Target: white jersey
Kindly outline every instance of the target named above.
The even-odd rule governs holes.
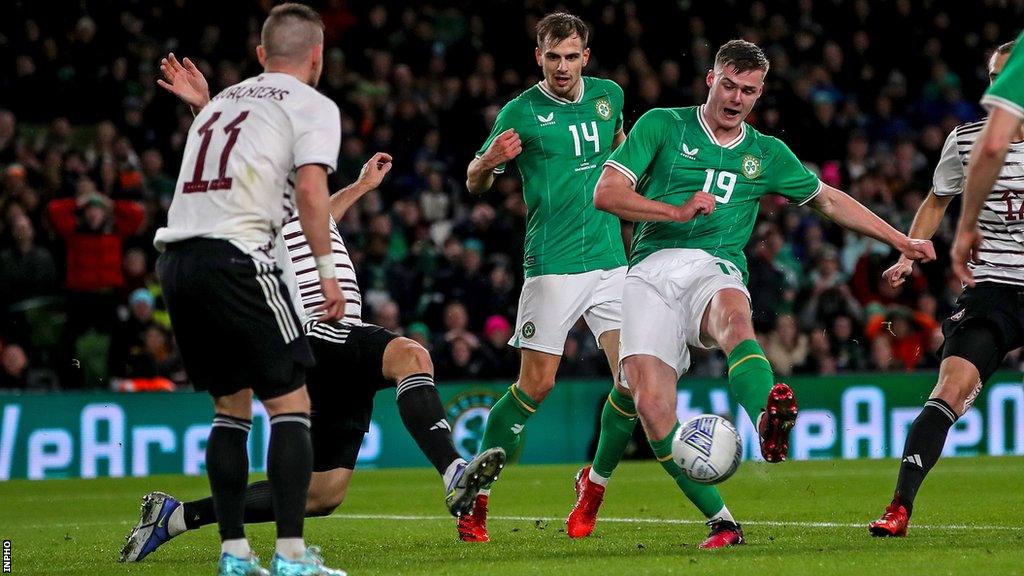
[[[281,231],[281,238],[275,251],[277,259],[283,271],[282,278],[288,287],[296,310],[307,334],[333,340],[343,340],[343,332],[346,337],[348,332],[337,323],[327,324],[317,322],[315,309],[323,304],[324,300],[320,286],[319,274],[307,240],[301,229],[298,217],[294,217],[285,224]],[[331,218],[330,223],[331,248],[337,278],[346,300],[344,317],[340,324],[362,324],[361,311],[361,296],[353,264],[336,223]]]
[[[1024,143],[1012,143],[997,179],[980,213],[978,223],[982,238],[978,260],[968,264],[976,281],[985,281],[1024,286]],[[933,176],[934,193],[939,196],[959,195],[963,192],[970,152],[984,125],[984,120],[959,126],[953,130],[947,138]]]
[[[161,252],[167,244],[197,237],[227,240],[259,262],[273,264],[272,249],[280,228],[294,213],[294,169],[307,164],[323,164],[330,171],[335,170],[340,144],[340,112],[332,101],[293,76],[281,73],[263,73],[226,89],[213,97],[196,118],[188,136],[176,189],[168,214],[168,225],[157,231],[154,244]]]

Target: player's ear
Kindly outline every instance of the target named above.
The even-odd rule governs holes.
[[[588,65],[590,53],[590,48],[588,47],[583,50],[582,57],[582,62],[584,67]]]
[[[710,69],[707,74],[706,79],[706,84],[709,88],[713,85],[715,74],[714,70]]]
[[[263,67],[266,67],[266,53],[264,48],[261,44],[256,47],[256,51],[259,64]]]
[[[537,65],[542,67],[543,66],[542,59],[542,53],[540,48],[536,46],[535,51],[535,57]]]

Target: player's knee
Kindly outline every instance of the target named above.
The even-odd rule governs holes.
[[[396,377],[400,379],[406,376],[416,374],[433,374],[434,368],[429,352],[418,343],[408,338],[403,337],[395,340],[389,345],[384,358],[384,374],[389,377]]]
[[[430,354],[425,348],[415,341],[408,339],[408,342],[404,342],[412,369],[419,373],[426,373],[433,374],[434,368]]]
[[[310,492],[307,501],[307,516],[318,517],[327,516],[333,513],[336,508],[342,504],[347,492],[347,487],[342,487],[337,489],[320,493],[316,493]]]
[[[526,393],[533,400],[538,403],[544,400],[548,394],[552,391],[555,385],[555,376],[542,373],[536,373],[528,374],[522,374],[518,383],[518,388]]]

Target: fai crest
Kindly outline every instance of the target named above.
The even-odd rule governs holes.
[[[527,339],[532,338],[535,333],[535,324],[531,321],[527,321],[523,326],[521,330],[522,336]]]
[[[595,106],[595,110],[599,117],[603,120],[610,120],[612,113],[611,104],[607,98],[601,98],[596,102]]]
[[[755,179],[761,175],[762,171],[761,159],[749,154],[743,157],[741,161],[741,172],[749,179]]]
[[[458,453],[466,459],[470,459],[479,452],[490,409],[499,398],[499,394],[486,390],[473,390],[456,395],[445,406],[446,417],[451,427],[452,439]]]

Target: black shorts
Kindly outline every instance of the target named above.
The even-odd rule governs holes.
[[[311,419],[311,431],[314,455],[314,471],[322,472],[340,467],[354,469],[356,460],[364,435],[369,430],[375,394],[380,390],[397,385],[383,376],[383,355],[388,344],[400,336],[384,328],[372,325],[322,324],[317,323],[308,331],[310,344],[317,364],[307,372],[307,384],[312,406]]]
[[[270,265],[257,262],[227,241],[210,239],[194,239],[169,244],[157,262],[157,270],[176,339],[188,377],[197,390],[207,390],[215,398],[250,388],[260,399],[273,399],[300,388],[304,383],[304,369],[313,365],[312,354],[278,270]]]
[[[949,356],[962,356],[978,368],[982,382],[987,381],[998,367],[1008,352],[1024,345],[1024,288],[1006,284],[983,282],[972,288],[966,288],[956,302],[956,311],[941,324],[945,339],[942,350],[942,358]],[[969,339],[968,326],[991,330],[995,344],[995,350],[987,348],[982,349],[965,339]]]

